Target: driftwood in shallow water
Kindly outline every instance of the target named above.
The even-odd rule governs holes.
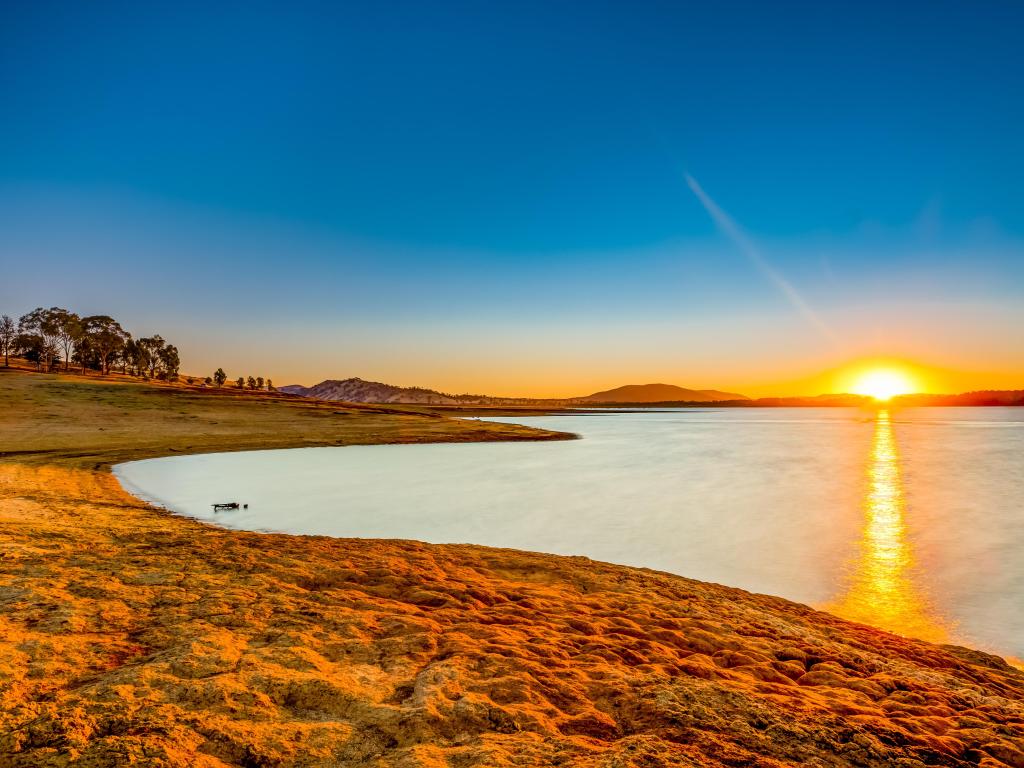
[[[248,504],[241,505],[237,502],[231,502],[229,503],[216,503],[212,505],[215,512],[229,510],[236,510],[240,508],[248,509]]]

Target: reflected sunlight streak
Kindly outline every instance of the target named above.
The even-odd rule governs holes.
[[[900,634],[937,642],[949,641],[949,633],[945,624],[934,612],[913,578],[914,562],[905,524],[905,504],[900,469],[900,459],[889,412],[883,409],[878,412],[872,448],[866,474],[864,502],[865,525],[862,535],[860,553],[849,590],[829,610],[847,619],[876,626]]]

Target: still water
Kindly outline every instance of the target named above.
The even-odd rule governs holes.
[[[761,409],[683,410],[498,419],[577,433],[583,439],[569,442],[402,445],[279,450],[163,458],[120,465],[114,470],[128,490],[177,512],[233,528],[348,537],[408,538],[438,543],[463,542],[567,554],[656,569],[794,599],[861,621],[930,640],[965,644],[1024,658],[1024,408],[917,408],[897,411],[842,409]],[[248,510],[213,513],[214,501],[247,501]]]

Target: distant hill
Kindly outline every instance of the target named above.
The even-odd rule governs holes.
[[[401,387],[378,382],[366,381],[359,378],[351,378],[343,380],[327,380],[308,388],[296,385],[278,388],[283,392],[301,395],[321,400],[367,403],[394,403],[436,405],[455,405],[466,401],[459,398],[470,398],[474,396],[454,396],[428,389],[416,387]]]
[[[916,394],[904,395],[894,398],[894,403],[900,405],[925,406],[1024,406],[1024,390],[988,390],[968,392],[957,394]]]
[[[403,387],[353,378],[342,380],[327,380],[312,387],[290,385],[276,388],[279,392],[324,400],[366,403],[561,407],[579,405],[714,403],[719,407],[859,407],[872,402],[871,397],[851,394],[831,394],[797,397],[767,397],[754,400],[742,394],[715,390],[695,390],[664,384],[628,385],[582,397],[561,399],[507,398],[468,394],[453,395],[419,387]],[[945,395],[913,394],[893,397],[892,406],[1024,406],[1024,390],[984,391]]]
[[[715,390],[698,390],[688,389],[673,385],[656,383],[657,384],[627,385],[575,399],[579,402],[598,403],[656,403],[679,402],[704,402],[748,400],[746,395]]]
[[[326,380],[311,387],[289,385],[276,388],[280,392],[323,400],[368,403],[416,404],[425,405],[525,405],[558,406],[589,403],[649,403],[672,402],[708,402],[750,399],[743,395],[713,390],[693,390],[665,384],[631,385],[583,397],[560,399],[516,398],[492,397],[484,395],[464,394],[455,395],[419,387],[404,387],[354,378],[341,380]]]
[[[276,387],[277,392],[281,393],[304,396],[309,392],[310,388],[298,384],[294,385],[289,385]]]

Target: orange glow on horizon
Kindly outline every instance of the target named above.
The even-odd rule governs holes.
[[[755,397],[789,396],[800,397],[835,394],[855,394],[871,396],[881,404],[898,395],[916,393],[954,394],[987,387],[980,379],[990,377],[984,374],[969,374],[914,362],[907,359],[891,357],[865,357],[851,360],[803,377],[790,379],[764,379],[747,387],[738,386],[736,390]],[[992,384],[1003,384],[996,377],[992,377]]]
[[[855,394],[870,396],[878,401],[885,402],[898,395],[909,394],[917,391],[909,376],[899,370],[884,368],[869,371],[861,375],[857,380],[851,390]]]
[[[860,379],[872,371],[893,370],[908,378],[910,393],[951,394],[980,390],[1011,390],[1024,388],[1024,368],[996,367],[985,369],[921,362],[909,356],[808,356],[801,359],[784,359],[766,355],[752,357],[728,356],[707,360],[692,360],[659,352],[653,358],[604,356],[571,358],[501,348],[456,358],[434,356],[428,347],[409,354],[397,354],[392,347],[366,351],[342,362],[299,360],[287,349],[279,365],[268,369],[225,355],[186,364],[183,370],[190,375],[204,375],[220,366],[232,375],[260,369],[279,385],[299,383],[311,386],[325,379],[355,377],[401,386],[417,386],[450,393],[470,393],[509,398],[562,398],[579,397],[629,384],[662,383],[693,389],[711,389],[741,393],[750,397],[804,397],[860,392]]]

